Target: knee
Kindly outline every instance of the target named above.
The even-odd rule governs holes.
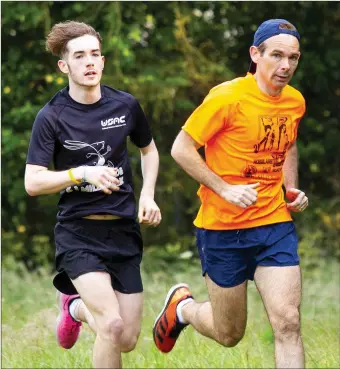
[[[98,333],[103,339],[112,341],[115,345],[120,343],[124,328],[124,324],[122,318],[118,316],[115,317],[108,317],[104,318],[102,323],[98,325]]]
[[[127,353],[133,351],[137,343],[139,335],[139,333],[132,333],[130,334],[123,334],[120,342],[121,352]]]
[[[300,316],[298,308],[292,308],[284,311],[284,313],[274,319],[272,325],[274,333],[275,339],[281,340],[285,340],[300,334]]]
[[[222,345],[226,347],[233,347],[237,345],[240,342],[244,335],[244,329],[242,330],[238,330],[234,329],[233,331],[226,331],[228,332],[219,331],[217,334],[217,341]]]

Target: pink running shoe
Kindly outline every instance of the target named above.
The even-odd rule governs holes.
[[[69,312],[69,305],[74,299],[79,298],[79,295],[66,295],[59,292],[57,294],[59,302],[59,308],[60,312],[58,318],[57,317],[56,332],[57,340],[60,346],[66,349],[71,349],[76,342],[78,338],[82,324],[81,322],[78,322],[73,319]]]

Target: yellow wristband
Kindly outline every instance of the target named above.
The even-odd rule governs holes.
[[[81,181],[76,179],[73,174],[72,171],[73,168],[71,168],[68,170],[68,174],[70,178],[73,183],[79,184],[83,183]]]

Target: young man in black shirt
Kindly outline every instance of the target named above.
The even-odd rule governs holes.
[[[71,348],[77,340],[82,322],[87,322],[96,335],[93,353],[93,363],[96,368],[121,368],[121,352],[128,352],[134,349],[140,332],[143,300],[143,289],[140,271],[143,247],[139,225],[135,219],[136,207],[131,171],[127,150],[127,136],[140,149],[143,175],[143,185],[139,201],[138,217],[140,223],[156,226],[161,222],[161,213],[154,199],[155,184],[158,172],[159,157],[147,120],[137,100],[129,94],[100,84],[105,59],[101,54],[101,37],[90,25],[69,21],[54,25],[47,38],[47,48],[52,54],[60,57],[58,64],[60,70],[68,76],[69,85],[57,93],[39,112],[34,123],[27,158],[25,178],[25,188],[30,196],[61,192],[55,232],[57,274],[53,282],[59,292],[60,314],[57,321],[57,336],[59,344],[65,348]],[[52,160],[54,164],[54,171],[47,169]]]

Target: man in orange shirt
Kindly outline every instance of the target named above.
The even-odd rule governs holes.
[[[300,330],[301,275],[297,250],[298,242],[290,211],[302,212],[308,205],[308,198],[298,187],[296,138],[298,125],[305,111],[305,101],[300,92],[288,85],[297,67],[300,55],[299,46],[300,35],[292,24],[282,18],[265,21],[256,31],[253,44],[250,48],[251,63],[250,72],[244,77],[223,83],[213,88],[203,102],[188,119],[175,141],[172,150],[172,156],[187,173],[201,184],[198,194],[202,203],[194,223],[197,228],[197,245],[209,294],[210,301],[199,303],[194,300],[188,286],[184,284],[173,286],[166,297],[165,305],[155,322],[153,333],[156,346],[163,352],[171,351],[181,331],[189,324],[202,334],[228,347],[235,346],[243,337],[246,327],[247,311],[246,306],[247,280],[254,280],[264,303],[275,336],[275,359],[277,368],[304,368],[304,353]],[[196,149],[205,146],[206,162],[201,158]],[[282,186],[285,187],[286,197],[290,202],[286,203]]]

